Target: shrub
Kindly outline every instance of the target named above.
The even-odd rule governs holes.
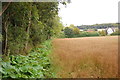
[[[99,36],[99,33],[97,32],[90,32],[89,31],[88,36]]]
[[[94,36],[98,36],[100,35],[96,32],[80,32],[80,34],[73,36],[76,37],[87,37]]]
[[[55,37],[59,38],[65,38],[65,36],[64,32],[62,32]]]
[[[65,37],[70,38],[72,38],[74,36],[74,32],[73,29],[72,29],[68,27],[67,26],[64,30]]]
[[[115,35],[120,35],[120,30],[118,30],[116,31],[111,34],[112,36]]]
[[[107,34],[108,33],[104,30],[100,31],[99,30],[99,35],[102,36],[106,36]]]

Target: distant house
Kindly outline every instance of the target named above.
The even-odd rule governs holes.
[[[106,31],[107,35],[109,35],[116,31],[117,29],[118,28],[109,27],[105,29],[97,29],[97,31]]]
[[[115,32],[115,28],[108,28],[106,29],[107,35],[113,34],[111,33]]]
[[[107,29],[97,29],[97,31],[105,31]]]

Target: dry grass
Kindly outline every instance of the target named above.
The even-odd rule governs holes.
[[[57,39],[53,40],[53,45],[54,47],[52,56],[53,60],[53,64],[55,68],[55,71],[57,71],[57,77],[60,78],[60,77],[65,78],[81,78],[79,77],[86,78],[91,78],[89,77],[98,78],[96,77],[105,78],[112,78],[117,76],[118,64],[117,60],[118,50],[118,36],[109,36],[105,37],[95,37],[77,38],[73,38]]]

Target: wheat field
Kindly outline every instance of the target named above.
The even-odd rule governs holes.
[[[54,71],[56,71],[57,78],[113,78],[117,76],[118,70],[118,36],[107,36],[103,37],[93,37],[75,38],[69,38],[59,39],[55,39],[52,41],[53,47],[53,53],[51,54],[53,62]]]

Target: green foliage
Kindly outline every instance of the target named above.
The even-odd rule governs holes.
[[[3,31],[3,43],[5,46],[4,45],[3,50],[4,54],[8,54],[8,50],[10,52],[10,56],[12,54],[21,54],[19,53],[25,54],[29,52],[30,48],[34,48],[35,47],[46,40],[51,39],[51,37],[58,35],[63,27],[62,23],[60,21],[60,17],[58,15],[58,2],[46,2],[42,3],[36,2],[37,3],[31,2],[11,2],[9,6],[2,15]],[[8,4],[5,2],[4,1],[2,6],[6,6]]]
[[[97,32],[80,32],[79,34],[74,36],[75,37],[88,37],[95,36],[99,36],[99,33]]]
[[[73,30],[75,35],[79,34],[80,32],[79,28],[75,27]]]
[[[44,33],[43,35],[44,31],[43,33],[44,29],[45,26],[41,23],[43,22],[38,21],[40,22],[37,24],[31,25],[33,26],[30,30],[30,40],[29,38],[30,43],[34,45],[34,46],[38,45],[42,42],[46,40],[46,37]]]
[[[20,53],[20,50],[23,50],[26,39],[27,34],[26,33],[24,29],[25,28],[19,27],[9,27],[8,30],[9,28],[8,34],[9,32],[8,37],[8,46],[11,54],[15,54]],[[16,46],[16,44],[17,44],[17,45]]]
[[[75,28],[74,24],[70,24],[70,26],[69,27],[73,29]]]
[[[52,20],[53,22],[53,34],[55,35],[59,35],[60,34],[62,29],[63,29],[64,26],[63,25],[60,21],[60,17],[58,16],[54,16],[56,17]]]
[[[0,73],[1,72],[3,76],[3,78],[50,78],[55,77],[55,75],[52,71],[50,59],[48,56],[51,52],[51,41],[47,41],[43,43],[42,44],[41,48],[36,48],[31,51],[28,56],[18,55],[14,56],[14,55],[9,56],[9,61],[5,62],[5,61],[1,63]]]
[[[104,36],[107,35],[107,32],[104,30],[100,31],[99,32],[100,36]]]
[[[113,36],[116,35],[120,35],[120,30],[117,30],[111,34],[109,34]]]
[[[45,41],[51,39],[51,37],[59,35],[60,34],[63,27],[62,23],[60,22],[60,18],[58,15],[58,2],[46,2],[42,3],[36,2],[11,2],[7,9],[5,11],[2,15],[2,23],[3,27],[2,29],[3,33],[0,37],[0,41],[1,39],[3,42],[3,51],[6,56],[7,54],[7,56],[1,63],[0,71],[2,74],[4,79],[5,78],[50,78],[55,77],[55,73],[54,75],[53,70],[51,67],[52,66],[51,63],[49,56],[48,56],[51,51],[51,45],[50,41]],[[4,2],[3,1],[2,6],[5,6],[9,3]],[[30,53],[29,54],[25,56],[26,53]]]
[[[104,29],[108,27],[118,27],[118,23],[107,23],[105,24],[98,24],[90,25],[86,25],[76,26],[80,29],[85,29],[83,30],[90,29]]]
[[[64,30],[64,33],[67,38],[72,38],[74,36],[74,32],[73,29],[69,28],[70,27],[66,27]]]
[[[58,34],[57,37],[58,38],[65,38],[65,36],[64,32],[62,32]]]
[[[79,28],[75,27],[74,25],[70,25],[70,27],[65,27],[63,36],[65,33],[65,37],[69,38],[82,37],[86,37],[95,36],[99,36],[99,33],[97,31],[91,32],[85,32],[87,31],[80,32]]]
[[[0,34],[0,42],[2,42],[2,34]]]

